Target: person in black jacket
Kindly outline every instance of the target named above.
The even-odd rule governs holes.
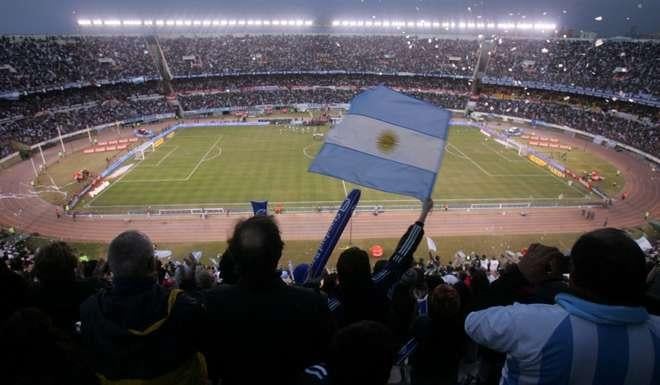
[[[80,319],[79,308],[84,301],[104,287],[103,283],[96,278],[80,279],[77,276],[78,259],[71,247],[66,242],[54,242],[40,248],[35,257],[35,264],[33,272],[38,281],[29,289],[28,300],[29,305],[39,308],[51,317],[55,326],[71,336],[76,334],[76,324]]]
[[[400,240],[393,254],[389,259],[384,267],[372,276],[367,254],[358,248],[349,248],[341,254],[337,265],[339,286],[336,294],[330,299],[329,306],[335,319],[341,327],[357,321],[368,320],[383,322],[387,320],[390,301],[396,290],[395,286],[404,274],[412,265],[414,253],[424,235],[424,223],[433,206],[433,201],[428,198],[423,204],[421,213],[417,221],[409,227]]]
[[[142,384],[204,384],[207,378],[205,358],[197,351],[200,344],[200,326],[203,322],[201,305],[179,290],[168,290],[156,284],[153,245],[147,236],[137,231],[127,231],[116,237],[108,247],[108,263],[113,276],[112,288],[90,298],[81,305],[81,330],[83,346],[90,352],[97,374],[103,383],[118,383],[124,381],[138,381]]]
[[[209,370],[213,378],[220,377],[223,385],[246,384],[291,384],[297,374],[307,366],[324,358],[333,328],[327,305],[327,299],[311,290],[286,285],[275,271],[282,253],[283,245],[278,227],[271,216],[256,216],[237,223],[227,251],[234,258],[238,280],[237,285],[222,285],[205,293],[208,324],[208,352]]]

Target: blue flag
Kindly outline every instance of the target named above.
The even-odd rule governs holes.
[[[251,201],[252,208],[255,216],[260,215],[268,215],[268,201]]]
[[[451,113],[446,110],[422,101],[391,90],[382,85],[357,95],[351,102],[351,107],[342,120],[327,133],[325,143],[311,165],[308,171],[330,176],[382,191],[411,196],[423,200],[430,197],[433,190],[444,152]]]

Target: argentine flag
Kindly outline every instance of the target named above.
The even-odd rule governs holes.
[[[330,176],[382,191],[415,197],[422,200],[430,197],[443,156],[451,113],[441,108],[391,90],[383,86],[378,86],[356,96],[351,102],[351,107],[343,119],[328,132],[324,145],[310,166],[309,171]]]

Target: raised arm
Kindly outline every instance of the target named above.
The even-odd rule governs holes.
[[[433,207],[433,202],[430,198],[422,203],[422,210],[419,217],[415,223],[409,227],[400,240],[393,254],[390,258],[386,267],[380,272],[371,278],[377,286],[388,291],[394,283],[398,281],[406,270],[411,266],[413,259],[413,255],[424,235],[424,231],[423,227],[429,213]]]

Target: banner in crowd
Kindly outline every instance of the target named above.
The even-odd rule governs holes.
[[[328,260],[351,217],[353,212],[357,205],[361,195],[361,191],[357,189],[353,189],[342,203],[332,223],[320,245],[311,263],[306,280],[308,282],[320,278],[323,273]]]
[[[327,133],[325,143],[311,165],[309,171],[333,177],[382,191],[415,197],[423,201],[431,195],[444,152],[451,112],[392,90],[384,86],[380,86],[361,93],[351,101],[351,107],[340,123]]]
[[[253,211],[254,215],[257,216],[261,215],[263,216],[268,215],[268,201],[250,201]]]

